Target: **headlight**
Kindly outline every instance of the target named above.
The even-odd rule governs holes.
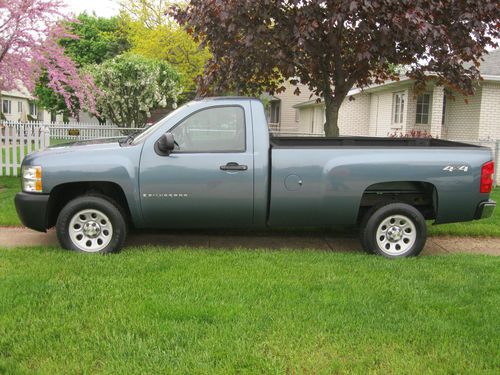
[[[22,185],[23,191],[28,192],[42,192],[42,168],[39,166],[24,166],[22,169]]]

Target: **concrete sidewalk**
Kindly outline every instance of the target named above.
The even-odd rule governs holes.
[[[136,232],[129,235],[126,246],[142,246],[147,245],[177,247],[219,248],[280,249],[314,249],[326,251],[332,251],[349,252],[362,251],[357,238],[347,237],[335,237],[319,233],[304,233],[299,235],[283,233],[263,232],[256,233],[240,232],[213,232],[209,234],[205,231],[183,231],[179,232],[165,231],[163,232]],[[500,238],[443,237],[430,237],[424,250],[423,255],[458,253],[464,253],[500,255]],[[39,233],[22,227],[0,227],[0,248],[30,246],[58,246],[55,231],[51,230],[47,233]]]

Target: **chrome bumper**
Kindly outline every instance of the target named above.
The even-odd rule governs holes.
[[[488,200],[490,201],[481,202],[478,206],[475,219],[483,219],[488,218],[492,216],[496,207],[496,202],[492,200]]]

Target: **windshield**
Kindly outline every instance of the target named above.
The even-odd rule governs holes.
[[[154,132],[166,122],[171,118],[175,116],[184,106],[181,106],[167,115],[167,116],[162,119],[155,124],[149,127],[142,132],[136,135],[133,140],[132,144],[137,144],[141,142],[147,138],[150,134]]]

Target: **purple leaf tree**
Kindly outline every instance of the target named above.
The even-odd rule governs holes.
[[[417,88],[421,89],[429,79],[468,95],[474,92],[474,82],[480,78],[479,65],[488,48],[497,47],[500,36],[500,2],[496,0],[297,0],[248,0],[232,1],[210,0],[190,0],[187,5],[177,5],[169,12],[197,39],[209,48],[212,55],[200,80],[200,94],[230,91],[254,94],[264,91],[279,92],[284,89],[283,81],[301,82],[325,101],[325,135],[339,136],[338,117],[340,106],[352,88],[362,88],[400,77],[394,68],[400,66],[407,68],[406,75],[415,80]]]
[[[85,109],[95,114],[95,98],[93,93],[97,91],[90,76],[79,73],[78,69],[74,62],[64,54],[64,50],[57,41],[64,37],[74,37],[66,32],[61,25],[61,21],[68,20],[68,16],[63,12],[65,5],[61,0],[0,0],[0,90],[9,90],[24,86],[32,93],[36,82],[42,72],[46,70],[49,81],[49,86],[56,92],[62,95],[70,112],[75,115],[79,109]]]

